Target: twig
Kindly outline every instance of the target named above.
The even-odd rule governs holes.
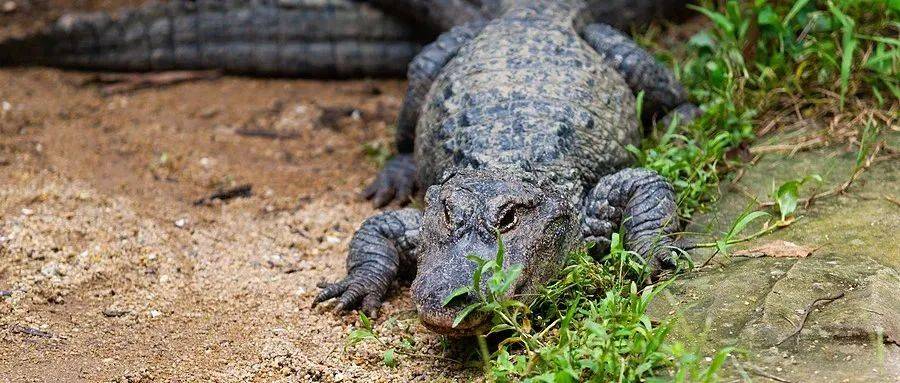
[[[763,145],[752,147],[749,150],[751,154],[758,154],[785,151],[789,151],[791,155],[795,155],[798,151],[814,147],[819,144],[824,144],[825,142],[821,137],[818,137],[810,139],[797,143],[782,144],[770,145]]]
[[[13,333],[19,333],[34,336],[46,338],[53,338],[53,334],[48,332],[16,324],[11,326],[10,331]]]
[[[207,71],[173,71],[153,73],[115,73],[98,75],[82,83],[82,85],[99,84],[103,84],[100,89],[102,95],[109,95],[125,93],[146,88],[168,86],[190,81],[205,80],[210,80],[218,78],[222,76],[221,72],[217,70],[211,70]]]
[[[450,362],[461,365],[465,363],[464,362],[454,359],[436,355],[432,355],[420,353],[413,353],[404,351],[400,349],[395,348],[395,351],[399,354],[404,355],[410,357],[419,358],[423,358],[443,361]]]
[[[796,222],[799,218],[797,219],[790,219],[776,222],[770,226],[768,224],[758,231],[748,236],[741,238],[729,240],[725,242],[726,246],[749,241],[774,231],[780,228],[786,227]],[[713,242],[709,242],[705,243],[700,243],[689,245],[683,249],[687,251],[699,248],[710,248],[717,247],[719,243]]]
[[[235,131],[236,134],[249,137],[256,137],[272,139],[293,139],[299,137],[299,133],[293,132],[285,133],[262,129],[248,128],[240,128]]]
[[[777,343],[774,346],[779,346],[796,335],[799,343],[799,336],[805,324],[810,313],[821,303],[823,306],[843,297],[846,293],[842,291],[826,298],[820,298],[815,300],[807,306],[802,315],[799,325],[797,325],[795,331],[790,334]]]
[[[241,197],[246,198],[252,196],[252,184],[244,184],[231,188],[218,191],[206,197],[196,200],[193,204],[196,206],[205,205],[209,205],[215,200],[227,201],[228,200]]]
[[[900,207],[900,200],[898,200],[895,198],[889,195],[884,195],[883,198],[888,201]]]
[[[846,181],[837,187],[827,191],[816,194],[810,197],[801,199],[797,201],[798,205],[808,206],[812,201],[845,193],[863,173],[869,169],[874,162],[876,157],[883,147],[883,142],[876,145],[872,153],[860,167],[858,167],[851,177]],[[773,207],[777,203],[773,201],[761,202],[759,207]]]
[[[783,378],[770,374],[755,366],[751,365],[749,371],[750,373],[770,379],[778,382],[785,383],[793,383],[793,382]]]

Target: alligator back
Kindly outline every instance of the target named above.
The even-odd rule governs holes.
[[[458,167],[520,170],[551,180],[565,192],[580,196],[585,186],[596,182],[598,178],[626,166],[630,157],[625,146],[638,143],[639,135],[633,94],[621,76],[603,62],[598,54],[583,41],[573,28],[572,21],[577,11],[562,7],[548,10],[530,7],[516,7],[491,23],[452,60],[447,64],[432,86],[417,127],[416,156],[420,180],[424,186],[436,183],[446,170]]]

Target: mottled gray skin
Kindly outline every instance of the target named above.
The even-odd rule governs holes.
[[[0,65],[42,64],[68,68],[137,71],[218,69],[231,73],[315,77],[394,76],[405,74],[408,63],[430,37],[419,33],[409,23],[386,14],[374,7],[345,0],[201,0],[193,1],[177,0],[162,4],[153,4],[112,14],[98,13],[65,15],[41,34],[0,42]]]
[[[99,13],[66,15],[41,33],[0,42],[0,65],[45,65],[69,68],[126,71],[150,71],[184,69],[217,69],[232,73],[260,75],[343,78],[365,76],[403,76],[410,61],[424,44],[455,25],[488,20],[500,13],[501,0],[172,0],[164,4],[152,3],[140,8],[123,10],[113,14]],[[656,17],[673,17],[685,9],[683,0],[612,0],[597,3],[591,10],[600,18],[622,28],[645,23]]]
[[[475,264],[466,258],[470,253],[489,259],[497,252],[497,232],[507,248],[504,268],[520,263],[524,270],[508,295],[528,294],[558,273],[568,253],[583,241],[598,242],[595,252],[606,250],[611,234],[623,228],[627,248],[641,256],[655,272],[674,265],[672,236],[678,229],[673,189],[665,180],[650,170],[626,168],[631,161],[626,146],[639,143],[640,133],[635,107],[635,93],[644,92],[653,113],[674,113],[687,120],[699,113],[671,73],[632,41],[609,26],[594,23],[583,0],[520,0],[504,2],[501,16],[490,22],[471,23],[452,29],[422,51],[410,66],[408,95],[398,123],[398,154],[365,192],[379,205],[408,199],[417,184],[425,188],[425,212],[410,208],[382,213],[366,221],[351,242],[346,279],[334,284],[324,284],[316,303],[337,297],[339,309],[361,307],[370,312],[378,308],[391,282],[400,274],[416,272],[411,294],[423,323],[437,332],[454,335],[467,335],[483,324],[484,317],[472,316],[454,328],[451,324],[458,312],[474,298],[461,299],[445,307],[442,302],[454,289],[471,283]]]

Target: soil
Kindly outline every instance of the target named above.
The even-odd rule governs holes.
[[[93,74],[36,68],[0,69],[0,382],[59,381],[421,381],[470,379],[479,372],[445,360],[397,355],[397,367],[385,366],[382,347],[372,341],[346,348],[348,335],[360,322],[355,314],[337,315],[326,306],[310,308],[318,283],[343,277],[346,246],[355,228],[375,210],[357,195],[379,168],[365,146],[388,148],[404,88],[403,80],[321,81],[225,77],[104,97],[96,85],[85,84]],[[458,358],[444,349],[442,340],[419,325],[405,287],[399,287],[389,298],[377,323],[386,342],[410,341],[409,352]],[[135,1],[19,2],[25,5],[13,13],[0,15],[0,38],[21,33],[70,8],[112,9]],[[251,183],[253,196],[197,206],[194,202],[219,190]]]

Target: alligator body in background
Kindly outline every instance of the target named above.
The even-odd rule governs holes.
[[[640,136],[635,93],[644,92],[645,111],[653,116],[680,117],[684,122],[699,113],[671,72],[621,32],[597,21],[588,0],[509,0],[498,11],[500,16],[490,21],[478,21],[454,27],[425,48],[410,64],[408,93],[398,121],[398,156],[391,160],[366,193],[380,206],[392,200],[407,201],[416,189],[424,190],[425,211],[409,208],[384,212],[366,220],[351,240],[347,262],[348,277],[335,283],[325,284],[315,303],[337,298],[337,308],[376,311],[390,285],[402,275],[415,275],[411,294],[421,319],[430,328],[445,334],[467,335],[483,324],[484,316],[474,315],[453,327],[454,318],[475,299],[472,293],[446,306],[443,301],[456,289],[470,285],[476,264],[467,258],[473,254],[491,260],[497,252],[499,234],[506,246],[505,268],[521,265],[522,271],[507,294],[526,297],[561,271],[567,255],[583,241],[596,242],[595,252],[608,248],[611,236],[622,226],[626,248],[642,256],[655,272],[673,266],[674,234],[679,228],[673,189],[668,182],[650,170],[627,168],[632,158],[625,147],[638,144]]]
[[[338,78],[404,76],[410,61],[424,44],[452,26],[492,19],[502,7],[502,0],[373,0],[369,2],[345,0],[175,0],[112,13],[67,14],[40,33],[0,42],[0,65],[41,65],[94,70],[133,71],[190,70],[218,69],[230,73],[259,75]],[[591,7],[595,17],[621,28],[644,23],[656,17],[672,17],[684,10],[684,0],[613,0],[598,2]]]

